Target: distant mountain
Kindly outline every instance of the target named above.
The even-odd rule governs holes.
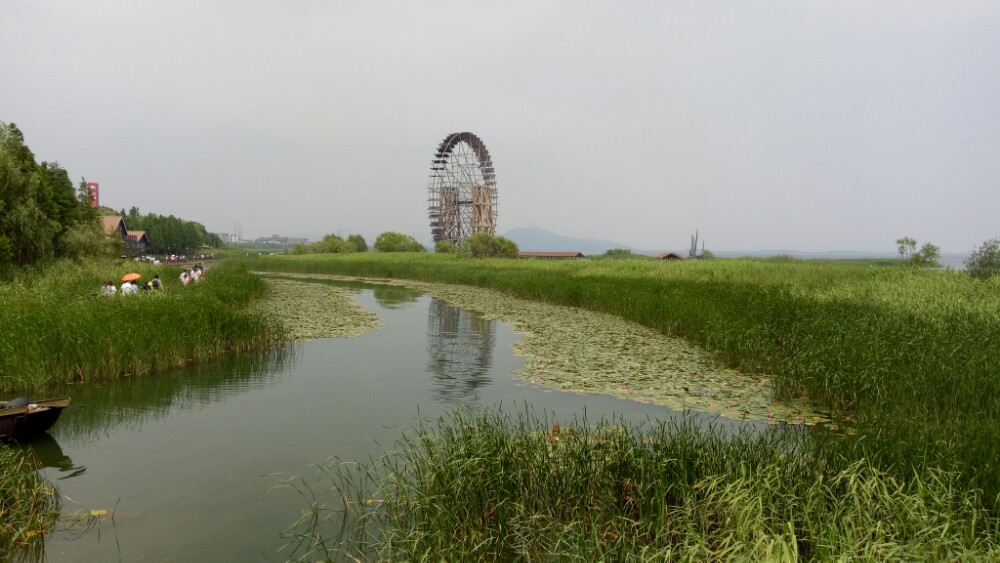
[[[532,252],[550,251],[555,252],[577,251],[587,255],[596,255],[603,254],[608,250],[620,248],[634,250],[627,245],[618,242],[595,239],[569,237],[556,234],[541,228],[533,227],[526,228],[516,228],[506,232],[502,236],[516,243],[521,251]]]

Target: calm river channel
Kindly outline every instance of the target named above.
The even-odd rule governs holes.
[[[556,392],[525,384],[512,376],[523,362],[511,352],[518,336],[506,326],[413,290],[397,287],[338,282],[351,290],[357,302],[383,319],[384,327],[356,338],[322,339],[298,345],[286,354],[252,360],[243,359],[201,364],[154,376],[52,390],[73,396],[74,405],[47,435],[31,444],[47,467],[43,469],[63,497],[63,514],[107,510],[99,525],[87,531],[57,532],[47,542],[45,556],[50,561],[247,561],[283,559],[281,531],[291,524],[309,501],[289,488],[274,488],[288,473],[313,478],[316,465],[334,456],[343,460],[364,460],[391,446],[403,430],[412,429],[420,418],[434,418],[458,406],[497,407],[522,412],[527,402],[538,414],[546,410],[567,421],[585,413],[592,422],[617,414],[634,421],[677,415],[667,408],[603,396]]]

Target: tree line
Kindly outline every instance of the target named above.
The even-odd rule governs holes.
[[[86,182],[82,181],[76,190],[66,171],[56,162],[37,162],[35,156],[25,143],[23,134],[14,123],[0,123],[0,266],[15,265],[21,266],[56,257],[78,258],[108,251],[110,247],[99,223],[98,211],[87,204]]]
[[[88,200],[87,183],[83,178],[75,188],[67,171],[56,162],[38,162],[26,143],[22,132],[15,124],[0,122],[0,267],[23,266],[54,258],[80,259],[88,256],[117,255],[123,251],[122,242],[104,233],[100,219],[101,215],[121,215],[128,229],[145,231],[155,252],[223,246],[218,236],[208,232],[200,223],[154,214],[142,215],[136,207],[118,212],[108,208],[91,207]]]
[[[152,253],[172,253],[184,252],[184,249],[194,249],[207,247],[214,248],[219,248],[223,246],[223,242],[217,235],[208,232],[204,226],[198,222],[183,220],[172,215],[164,216],[153,213],[142,215],[137,207],[133,207],[127,212],[123,209],[119,212],[110,212],[119,215],[125,220],[125,225],[129,231],[141,230],[145,232],[150,242]]]

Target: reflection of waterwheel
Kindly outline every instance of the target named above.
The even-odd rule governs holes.
[[[492,355],[495,344],[495,323],[479,314],[462,309],[433,297],[430,305],[428,337],[429,369],[435,380],[435,396],[447,404],[475,403],[478,399],[478,389],[489,383],[489,371],[492,364]]]
[[[471,234],[481,232],[496,234],[497,198],[495,173],[489,153],[483,142],[474,133],[463,132],[449,134],[439,146],[431,165],[428,200],[428,209],[434,242],[445,240],[456,244]]]

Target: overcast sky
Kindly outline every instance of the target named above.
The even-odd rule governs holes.
[[[401,231],[430,240],[426,208],[429,165],[437,144],[452,131],[473,131],[486,143],[496,168],[499,194],[498,232],[535,225],[568,236],[609,239],[643,249],[684,249],[696,228],[712,250],[792,249],[894,251],[893,240],[905,235],[938,244],[946,252],[965,252],[1000,233],[1000,1],[902,1],[476,2],[274,1],[192,2],[0,0],[0,121],[17,123],[38,160],[59,161],[74,178],[100,182],[102,204],[197,220],[213,231],[231,232],[240,224],[244,238],[275,234],[316,238],[326,233]]]

